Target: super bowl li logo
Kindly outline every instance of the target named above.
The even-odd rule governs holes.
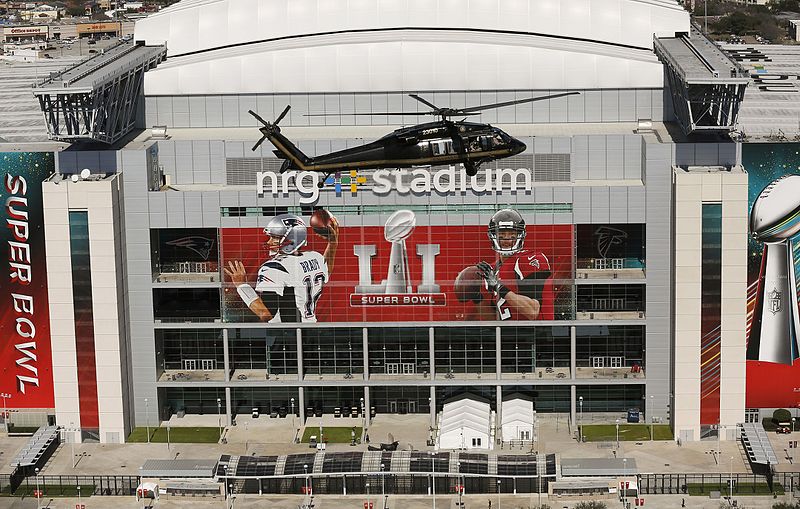
[[[416,225],[415,213],[408,210],[398,210],[387,219],[384,229],[384,238],[391,246],[387,277],[378,284],[372,283],[372,259],[377,253],[377,248],[374,244],[353,246],[354,254],[358,258],[359,282],[350,298],[350,306],[444,306],[447,298],[435,281],[435,258],[440,252],[440,246],[436,244],[416,244],[416,255],[420,257],[422,264],[421,282],[415,291],[411,283],[411,278],[406,240],[412,233]]]

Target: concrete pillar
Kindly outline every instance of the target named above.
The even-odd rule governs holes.
[[[574,380],[576,377],[576,327],[571,325],[570,330],[570,372],[571,374],[570,378]],[[574,407],[574,386],[573,389],[573,402],[572,406]]]
[[[362,332],[362,337],[363,359],[363,379],[368,382],[369,379],[369,365],[368,342],[368,329],[363,327]]]
[[[223,344],[224,366],[224,381],[229,382],[230,380],[230,367],[229,350],[229,346],[228,329],[223,329],[222,334]]]
[[[302,336],[302,329],[298,328],[296,331],[297,364],[298,376],[298,381],[302,382],[304,377],[303,366],[303,359]],[[305,409],[301,406],[302,411],[300,412],[303,416]]]
[[[572,384],[570,387],[570,428],[576,425],[576,385]]]
[[[503,438],[502,435],[501,416],[502,418],[502,386],[498,385],[496,387],[496,408],[495,431],[495,441]],[[498,336],[499,334],[499,327],[498,329]]]
[[[231,392],[232,392],[230,387],[225,387],[225,401],[226,421],[226,426],[231,426],[232,422],[232,411],[231,396]]]
[[[367,385],[364,388],[364,407],[363,412],[364,410],[363,420],[365,424],[365,432],[367,428],[368,429],[371,424],[370,419],[370,403],[371,405],[370,396],[370,389]]]
[[[300,419],[300,425],[301,427],[305,425],[306,419],[305,407],[304,388],[302,387],[298,387],[298,401],[299,409],[298,411]]]
[[[430,389],[429,405],[430,417],[430,428],[436,428],[436,397],[435,386],[431,386]]]
[[[496,360],[496,377],[499,381],[501,378],[501,360],[502,362],[501,353],[501,327],[496,327],[495,332],[495,338]]]
[[[429,329],[429,349],[430,367],[430,371],[431,381],[435,380],[435,358],[434,335],[434,330],[431,326]]]

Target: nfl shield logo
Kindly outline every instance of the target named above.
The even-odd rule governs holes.
[[[782,308],[782,293],[775,288],[772,292],[769,293],[768,303],[770,312],[774,314],[781,312]]]

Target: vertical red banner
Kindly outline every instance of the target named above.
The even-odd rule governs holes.
[[[5,227],[2,231],[5,259],[3,282],[0,286],[0,380],[0,392],[7,394],[6,401],[7,408],[53,408],[54,404],[45,249],[42,192],[41,183],[54,172],[54,155],[50,153],[0,153],[1,187]]]

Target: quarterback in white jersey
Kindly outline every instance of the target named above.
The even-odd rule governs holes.
[[[316,305],[331,274],[338,242],[338,224],[333,217],[327,234],[328,244],[324,254],[301,250],[307,241],[307,228],[302,219],[294,214],[282,214],[272,219],[264,231],[268,238],[267,243],[271,258],[259,268],[255,289],[247,281],[246,269],[239,260],[229,262],[225,272],[231,279],[244,303],[262,321],[273,323],[316,322]]]

